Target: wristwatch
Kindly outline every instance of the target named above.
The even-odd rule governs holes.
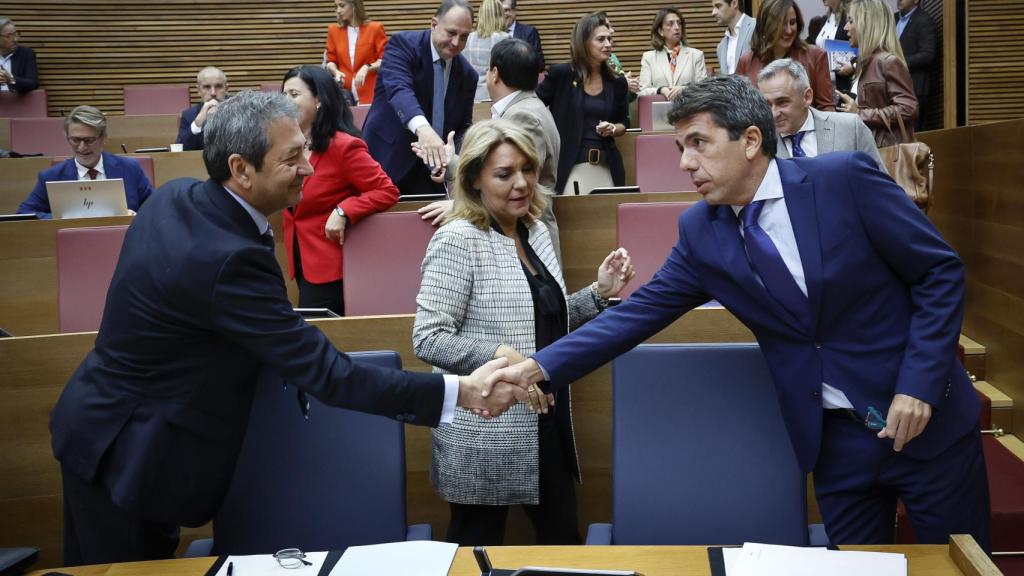
[[[337,215],[346,220],[346,224],[347,222],[347,217],[344,211],[340,206],[336,206],[335,211]]]

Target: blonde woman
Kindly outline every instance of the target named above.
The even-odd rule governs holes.
[[[857,96],[856,100],[841,92],[840,111],[858,114],[875,136],[876,145],[880,148],[898,143],[900,136],[897,118],[901,116],[909,135],[913,135],[913,129],[918,111],[918,102],[914,92],[913,83],[899,42],[896,35],[894,19],[887,6],[880,0],[854,0],[851,4],[846,26],[851,45],[858,48],[859,54],[852,90]]]
[[[504,8],[500,0],[483,0],[479,13],[479,17],[476,28],[469,36],[463,54],[478,73],[478,82],[474,101],[486,100],[490,98],[486,82],[487,72],[490,66],[490,56],[492,47],[499,42],[509,37],[506,31],[506,18]]]
[[[372,103],[376,78],[387,41],[387,37],[381,23],[369,20],[362,0],[335,0],[337,23],[328,26],[326,46],[326,68],[341,86],[352,93],[359,104],[368,105]]]
[[[676,8],[667,7],[659,10],[651,26],[651,42],[654,49],[643,53],[641,65],[639,96],[659,94],[670,100],[674,99],[687,85],[698,82],[706,77],[706,69],[703,52],[685,45],[685,21],[682,15]]]
[[[457,373],[502,356],[517,363],[598,314],[635,274],[628,253],[619,247],[601,263],[594,283],[573,294],[566,294],[562,273],[547,230],[539,218],[548,200],[537,182],[538,159],[531,136],[507,120],[476,122],[466,133],[455,178],[455,208],[430,241],[422,267],[422,278],[413,333],[414,353],[438,372]],[[508,507],[522,504],[535,529],[538,544],[580,544],[575,494],[579,472],[572,429],[570,396],[567,391],[554,397],[555,405],[547,414],[537,414],[522,402],[494,420],[485,420],[458,408],[451,425],[433,430],[432,480],[439,495],[450,503],[451,517],[446,540],[466,546],[502,544]]]

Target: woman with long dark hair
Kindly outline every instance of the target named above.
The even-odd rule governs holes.
[[[283,220],[290,275],[299,285],[299,307],[326,307],[343,316],[344,308],[342,289],[342,246],[347,228],[369,215],[389,209],[398,201],[398,189],[369,152],[353,122],[352,113],[342,97],[341,90],[327,71],[316,66],[301,66],[287,71],[283,83],[283,92],[295,102],[299,110],[299,125],[307,140],[307,156],[315,172],[304,183],[302,197],[298,205],[285,211]]]

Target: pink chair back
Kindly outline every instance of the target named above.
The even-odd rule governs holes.
[[[0,118],[47,118],[47,109],[48,103],[47,94],[44,89],[38,89],[22,94],[5,91],[0,93]]]
[[[189,86],[124,86],[124,115],[178,114],[191,106]]]
[[[63,125],[64,119],[55,117],[51,118],[14,118],[10,120],[11,132],[11,149],[23,154],[42,154],[47,156],[66,155],[69,151],[69,146]]]
[[[370,105],[358,105],[351,108],[353,115],[354,124],[357,129],[362,130],[364,124],[369,111],[371,107]]]
[[[98,330],[105,306],[106,295],[116,266],[128,225],[85,228],[66,228],[57,230],[58,303],[59,328],[61,333],[92,331]]]
[[[617,206],[617,235],[618,245],[627,249],[636,270],[636,277],[626,287],[620,295],[623,299],[649,281],[665,261],[670,251],[678,240],[678,219],[683,212],[692,206],[694,202],[669,202],[667,203],[624,203]]]
[[[635,149],[637,182],[641,192],[668,192],[691,191],[695,189],[690,173],[680,169],[680,153],[676,143],[675,134],[642,134],[637,136]]]
[[[662,102],[666,101],[666,97],[659,95],[647,95],[645,96],[639,96],[637,101],[638,109],[638,126],[645,132],[649,132],[653,130],[652,102]]]
[[[282,90],[282,84],[279,82],[272,83],[260,83],[260,92],[276,93],[280,93]]]
[[[156,186],[154,163],[152,157],[148,156],[131,156],[140,163],[142,169],[149,179],[152,186]],[[67,160],[70,156],[59,156],[53,158],[51,165],[57,165]]]
[[[368,217],[347,231],[343,251],[343,285],[346,316],[357,316],[393,314],[411,314],[416,312],[416,296],[419,290],[421,277],[420,270],[427,246],[435,229],[415,212],[384,212]]]

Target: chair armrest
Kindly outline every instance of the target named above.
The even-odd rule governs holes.
[[[612,523],[593,523],[589,525],[585,543],[587,545],[612,545]]]
[[[407,532],[406,541],[428,541],[432,539],[432,526],[429,524],[414,524],[408,526]]]

